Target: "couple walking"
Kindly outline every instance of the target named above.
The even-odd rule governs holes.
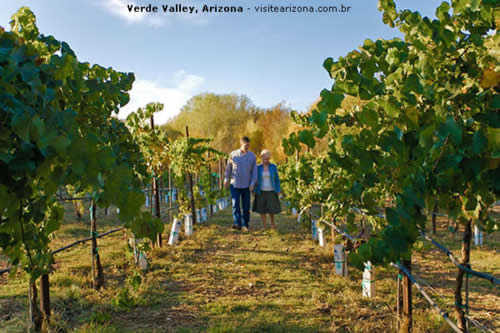
[[[250,201],[251,191],[255,194],[252,210],[260,214],[264,227],[267,228],[266,214],[270,215],[271,228],[275,228],[274,218],[274,214],[278,214],[281,210],[279,199],[280,187],[280,183],[276,164],[270,163],[271,152],[265,148],[261,153],[262,164],[256,165],[256,157],[254,153],[249,151],[250,141],[248,137],[242,137],[240,141],[240,148],[232,152],[229,157],[225,172],[225,187],[229,186],[232,198],[233,228],[239,230],[248,231],[250,215]],[[242,217],[240,206],[240,198],[243,211]]]

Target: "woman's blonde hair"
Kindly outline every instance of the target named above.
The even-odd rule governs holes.
[[[268,154],[269,155],[271,155],[271,152],[267,149],[263,149],[265,150],[262,150],[260,154],[261,158]]]

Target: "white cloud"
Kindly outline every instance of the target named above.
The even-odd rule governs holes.
[[[201,85],[203,84],[204,80],[203,78],[195,75],[186,73],[184,70],[178,70],[174,75],[174,79],[180,90],[189,91],[195,89]]]
[[[127,9],[127,5],[136,5],[136,3],[132,1],[120,0],[107,0],[101,3],[104,8],[108,10],[108,12],[116,16],[124,19],[129,22],[140,22],[144,20],[146,16],[146,13],[136,12],[131,12]]]
[[[164,104],[164,109],[155,114],[155,124],[163,124],[172,117],[178,114],[180,110],[191,97],[198,93],[205,80],[204,78],[191,74],[187,74],[185,71],[181,70],[174,74],[176,85],[173,87],[165,87],[154,81],[144,80],[136,80],[130,93],[130,102],[120,110],[119,118],[124,119],[131,113],[151,102],[159,102]]]

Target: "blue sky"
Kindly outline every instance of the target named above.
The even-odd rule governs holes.
[[[165,110],[157,119],[160,124],[177,113],[190,97],[203,92],[246,94],[258,107],[269,107],[283,101],[296,110],[303,111],[314,102],[323,88],[330,88],[333,83],[321,65],[326,57],[337,58],[358,47],[366,39],[402,37],[398,31],[384,25],[375,0],[177,0],[162,1],[152,0],[1,0],[0,13],[0,26],[8,27],[11,15],[21,6],[28,6],[34,11],[41,32],[67,42],[75,51],[80,61],[95,63],[122,71],[135,73],[136,79],[129,104],[121,113],[122,118],[132,110],[149,102],[158,101],[165,103]],[[127,4],[150,5],[175,4],[194,5],[201,9],[202,5],[240,5],[246,8],[261,5],[308,5],[351,6],[350,13],[257,13],[253,10],[237,13],[216,14],[200,13],[191,15],[127,13]],[[441,0],[396,0],[398,7],[413,9],[432,17]]]

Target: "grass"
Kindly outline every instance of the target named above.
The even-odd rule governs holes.
[[[278,230],[263,230],[258,216],[252,214],[251,233],[231,230],[231,212],[227,209],[218,213],[205,224],[195,226],[194,237],[182,238],[178,245],[154,249],[150,255],[151,267],[147,272],[139,272],[127,247],[128,235],[126,230],[97,241],[107,282],[100,291],[90,289],[90,244],[81,245],[56,255],[55,271],[50,275],[53,331],[98,332],[348,332],[395,332],[396,270],[377,266],[375,298],[361,298],[361,272],[351,269],[347,278],[335,276],[331,243],[323,249],[310,239],[309,232],[292,217],[281,214],[277,220]],[[416,252],[413,259],[413,272],[432,285],[432,289],[426,288],[435,300],[453,316],[453,291],[456,269],[446,257],[422,242],[422,251]],[[27,302],[27,282],[20,271],[14,278],[0,277],[0,332],[26,332]],[[498,288],[483,280],[470,278],[470,303],[472,316],[492,329],[500,327],[500,294]],[[472,265],[474,269],[500,275],[499,233],[485,237],[485,247],[472,249]],[[425,301],[414,288],[414,332],[450,332],[446,323],[430,309]],[[68,219],[57,233],[52,245],[54,249],[88,235],[88,215],[80,221]],[[454,236],[448,234],[446,220],[440,219],[437,239],[458,255],[460,247],[459,232]],[[101,233],[120,225],[116,214],[107,217],[99,210],[98,225]],[[142,282],[136,290],[129,280],[135,274],[140,274]],[[74,216],[69,205],[66,216]]]

